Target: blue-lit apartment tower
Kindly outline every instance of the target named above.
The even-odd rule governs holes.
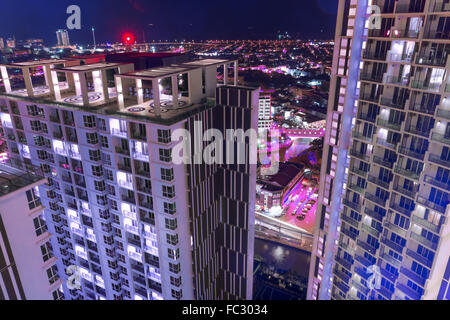
[[[448,287],[450,272],[450,228],[448,223],[450,179],[450,86],[448,54],[450,50],[450,1],[339,1],[332,78],[329,100],[327,128],[324,147],[318,211],[309,278],[308,299],[449,299]],[[380,280],[379,285],[372,286],[374,278]]]
[[[249,299],[252,295],[254,211],[256,192],[256,164],[250,164],[249,157],[256,152],[256,144],[239,143],[245,153],[244,164],[205,163],[202,158],[202,147],[211,144],[202,138],[205,131],[213,127],[224,134],[227,129],[257,130],[259,89],[237,86],[237,60],[205,59],[135,71],[135,63],[97,63],[80,65],[80,61],[51,59],[0,65],[0,70],[5,90],[0,96],[0,136],[7,143],[10,160],[40,167],[47,182],[39,186],[39,190],[54,256],[58,258],[53,269],[59,280],[58,291],[53,296],[57,298],[95,300]],[[190,155],[201,159],[196,162],[175,163],[172,158],[179,142],[171,137],[179,128],[187,131],[192,143]],[[25,86],[19,87],[20,81],[11,81],[14,70],[23,77]],[[224,68],[224,84],[217,84],[217,69]],[[74,285],[72,276],[75,270],[79,271],[80,283]],[[234,82],[229,82],[228,71],[230,64],[234,70]],[[44,70],[44,77],[38,79],[35,70]],[[225,155],[235,147],[227,143]]]

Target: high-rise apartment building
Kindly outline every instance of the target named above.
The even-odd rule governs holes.
[[[449,299],[450,253],[449,197],[450,139],[450,61],[448,57],[450,50],[450,1],[363,0],[346,0],[339,3],[334,56],[320,186],[318,211],[311,263],[308,293],[308,299]]]
[[[8,163],[0,163],[0,300],[33,299],[47,300],[63,298],[59,289],[62,282],[58,276],[56,264],[57,259],[53,255],[50,240],[52,236],[48,231],[43,213],[45,208],[40,203],[38,187],[47,181],[37,168],[15,161]]]
[[[58,262],[59,277],[64,280],[62,290],[66,299],[250,299],[252,295],[254,212],[256,188],[256,164],[251,164],[248,158],[256,153],[256,146],[247,142],[224,144],[223,154],[235,159],[239,156],[244,162],[223,164],[219,162],[210,163],[202,158],[202,148],[209,145],[208,136],[202,136],[206,130],[215,128],[225,136],[225,129],[256,129],[259,89],[237,86],[237,60],[206,59],[134,72],[134,65],[127,63],[100,63],[77,65],[76,60],[43,60],[0,67],[7,92],[0,97],[2,131],[11,156],[41,167],[49,183],[39,188],[49,230],[54,236],[52,243]],[[192,161],[178,164],[172,161],[180,142],[172,140],[172,133],[185,129],[192,141],[184,143]],[[234,84],[217,84],[217,69],[231,64],[235,69]],[[11,88],[8,72],[9,68],[21,68],[26,88]],[[43,66],[46,84],[35,88],[30,80],[29,68]],[[80,276],[79,286],[72,281],[76,270]]]
[[[271,94],[269,93],[261,93],[260,96],[259,100],[258,121],[258,129],[270,129],[270,127],[272,123],[271,102]]]
[[[56,31],[57,41],[57,45],[60,46],[70,46],[69,36],[68,35],[68,31],[66,30],[60,29]]]
[[[6,41],[6,47],[11,48],[15,48],[16,46],[16,44],[15,37],[11,38],[8,38]]]

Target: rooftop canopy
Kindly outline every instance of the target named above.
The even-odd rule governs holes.
[[[57,59],[47,59],[43,60],[33,60],[24,62],[20,62],[7,64],[0,64],[0,66],[4,66],[10,68],[18,68],[29,67],[29,68],[33,67],[37,67],[47,65],[51,65],[64,63],[69,62],[69,60]]]
[[[121,63],[92,63],[94,64],[78,65],[73,66],[69,67],[59,68],[54,69],[54,71],[61,72],[70,72],[74,73],[85,72],[95,71],[99,70],[116,68],[125,64]]]

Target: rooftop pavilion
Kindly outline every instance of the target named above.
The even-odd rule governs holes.
[[[94,111],[119,114],[123,116],[132,116],[149,118],[166,122],[195,109],[209,101],[215,101],[216,88],[222,72],[224,76],[223,85],[233,85],[229,80],[229,69],[234,68],[234,85],[238,85],[238,60],[205,59],[135,71],[133,63],[111,63],[105,62],[77,65],[61,65],[66,60],[55,60],[54,67],[59,62],[57,67],[50,68],[53,89],[52,93],[45,96],[38,96],[39,100],[31,100],[38,103],[68,107],[88,107],[90,111]],[[37,98],[36,95],[19,94],[14,92],[7,92],[7,94],[24,97],[22,99]],[[63,83],[65,89],[60,89]]]
[[[52,70],[52,78],[54,78],[54,97],[56,101],[87,106],[94,106],[108,103],[117,98],[117,93],[114,81],[114,75],[118,73],[126,73],[134,70],[133,64],[113,63],[108,63],[98,63],[57,68]],[[59,88],[58,74],[62,74],[67,79],[73,79],[68,86],[67,94],[63,95]]]
[[[31,97],[38,96],[40,97],[54,94],[55,86],[51,71],[56,67],[62,66],[64,67],[79,64],[79,61],[75,60],[48,59],[46,60],[36,60],[24,62],[5,64],[0,64],[0,72],[5,87],[6,93]],[[64,81],[59,82],[58,90],[61,91],[66,90],[69,86],[71,78]],[[45,82],[40,81],[42,77],[38,70],[42,67]],[[13,70],[19,70],[21,74],[14,74]],[[35,83],[33,85],[33,78]]]
[[[118,96],[118,101],[119,111],[144,115],[150,113],[159,114],[185,108],[202,102],[209,98],[215,98],[215,91],[217,84],[217,68],[223,66],[225,71],[224,84],[228,84],[228,70],[230,63],[234,67],[234,85],[237,85],[238,74],[238,65],[237,60],[206,59],[179,64],[176,64],[123,74],[116,74],[115,77]]]

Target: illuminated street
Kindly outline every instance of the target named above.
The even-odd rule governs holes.
[[[296,185],[286,194],[282,200],[280,209],[268,210],[257,205],[256,209],[259,226],[264,227],[264,238],[276,239],[281,242],[294,244],[294,245],[306,250],[311,250],[312,243],[307,235],[312,235],[314,227],[315,215],[317,205],[318,187],[316,180],[313,175],[306,177],[302,177]],[[280,158],[286,160],[293,159],[303,155],[313,164],[317,163],[316,157],[313,151],[308,150],[313,139],[307,138],[297,138],[291,143],[287,149],[281,151]],[[305,169],[305,173],[309,172],[309,169]]]

